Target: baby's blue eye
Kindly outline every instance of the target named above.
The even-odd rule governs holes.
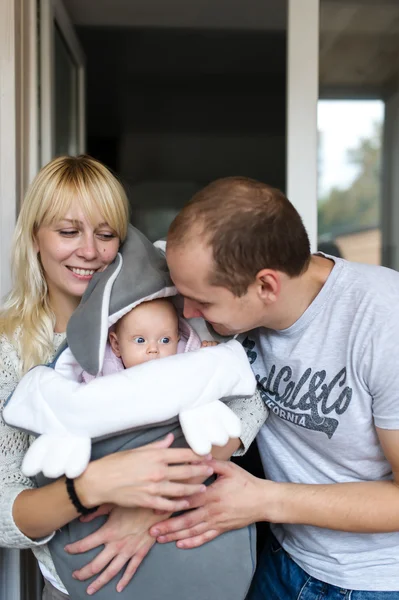
[[[169,344],[170,342],[170,338],[168,337],[165,337],[161,338],[160,342],[163,344]]]
[[[134,338],[134,342],[139,343],[137,344],[141,344],[145,343],[145,339],[143,338],[144,337],[138,336]]]

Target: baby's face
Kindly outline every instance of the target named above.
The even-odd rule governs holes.
[[[117,356],[121,357],[125,368],[135,366],[151,360],[162,358],[176,354],[179,337],[178,332],[178,319],[174,308],[170,302],[161,299],[142,303],[125,316],[118,325],[116,333],[110,335],[110,341],[113,350]]]

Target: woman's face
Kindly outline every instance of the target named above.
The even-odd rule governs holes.
[[[49,294],[54,309],[54,303],[68,301],[77,304],[87,287],[90,280],[95,272],[102,271],[113,261],[118,251],[120,240],[110,226],[99,216],[98,223],[92,224],[80,209],[72,209],[61,220],[48,226],[42,226],[38,229],[35,241],[48,286]]]

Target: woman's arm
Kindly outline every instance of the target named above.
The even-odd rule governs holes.
[[[57,525],[33,537],[42,539],[32,539],[29,531],[20,520],[19,515],[14,512],[14,504],[18,499],[18,511],[24,506],[28,516],[31,509],[30,503],[20,502],[20,497],[36,498],[36,491],[34,482],[22,473],[21,466],[23,458],[29,446],[29,440],[27,435],[6,425],[1,417],[2,409],[7,398],[12,393],[18,382],[18,358],[14,349],[7,339],[1,336],[0,341],[0,546],[14,548],[31,548],[47,543]],[[54,512],[54,517],[64,509],[73,507],[65,496],[64,502],[58,505],[54,503],[52,507],[45,509]],[[75,516],[73,510],[70,519]]]
[[[245,454],[254,440],[260,429],[267,419],[269,412],[257,389],[255,393],[251,398],[235,398],[226,402],[227,406],[233,411],[240,420],[241,424],[241,430],[240,439],[241,443],[233,452],[233,456],[241,456]],[[225,460],[224,456],[217,456],[212,452],[215,459]]]
[[[35,486],[34,482],[29,478],[23,475],[21,468],[22,460],[29,446],[29,440],[27,435],[6,425],[1,417],[3,407],[6,400],[17,385],[19,377],[17,371],[19,361],[14,348],[4,336],[0,336],[0,547],[19,548],[33,548],[47,543],[52,536],[38,540],[34,540],[26,536],[15,521],[13,515],[13,508],[15,500],[21,495],[31,491]]]
[[[23,535],[32,540],[38,540],[42,538],[48,538],[56,530],[79,516],[76,510],[72,504],[67,494],[65,480],[63,479],[40,488],[28,489],[23,490],[15,499],[12,510],[12,516],[16,527],[20,530]]]
[[[85,472],[75,480],[75,487],[78,497],[83,505],[89,508],[106,503],[110,503],[125,507],[144,507],[175,512],[186,509],[189,503],[184,497],[203,491],[204,485],[185,483],[185,480],[210,475],[212,470],[206,462],[197,464],[200,458],[187,448],[169,448],[174,436],[168,435],[165,439],[139,448],[110,455],[90,463]],[[61,479],[40,489],[26,490],[20,493],[14,503],[13,514],[14,522],[24,535],[30,538],[41,538],[50,534],[78,516],[69,499],[66,489],[65,480]]]

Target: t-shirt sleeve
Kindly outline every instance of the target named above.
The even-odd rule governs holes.
[[[386,316],[383,322],[376,323],[368,346],[365,350],[364,371],[364,377],[369,389],[372,399],[372,409],[375,425],[383,429],[399,429],[399,309],[395,308],[391,313]]]

